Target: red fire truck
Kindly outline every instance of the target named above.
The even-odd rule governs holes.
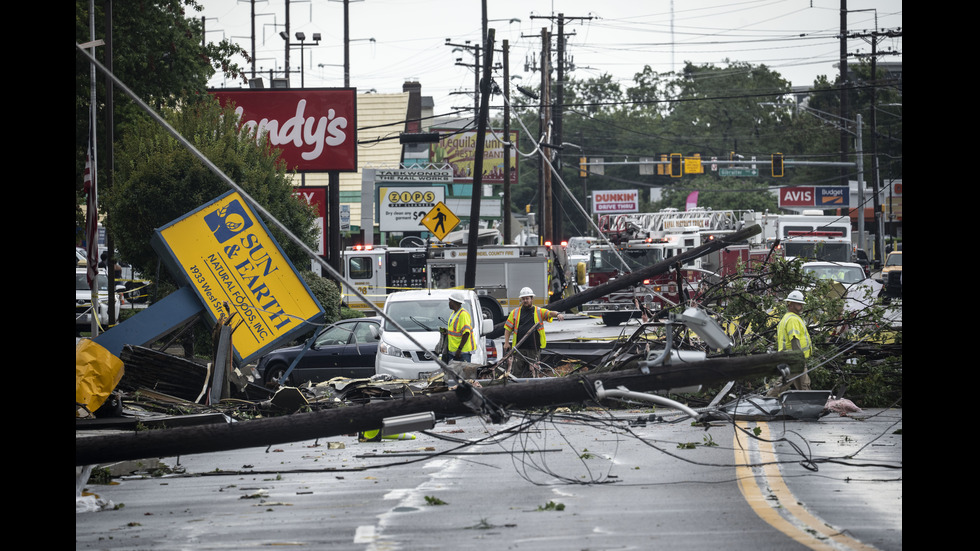
[[[752,213],[699,208],[687,211],[667,209],[654,213],[638,213],[599,217],[599,227],[609,240],[590,247],[588,267],[588,287],[597,286],[634,271],[664,261],[719,237],[739,230],[748,220],[754,223]],[[726,276],[734,273],[740,262],[750,269],[754,261],[763,262],[770,253],[761,235],[755,241],[733,245],[687,262],[679,269],[588,302],[582,306],[582,313],[601,317],[605,325],[616,326],[633,317],[640,317],[637,302],[654,311],[681,303],[696,296],[701,280],[707,276]]]

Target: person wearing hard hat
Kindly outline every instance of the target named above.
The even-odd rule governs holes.
[[[805,358],[809,358],[811,353],[811,342],[806,324],[800,315],[802,312],[805,301],[802,291],[794,290],[788,294],[785,302],[787,311],[780,321],[777,327],[777,351],[792,350],[802,351]],[[768,396],[777,396],[784,391],[792,387],[798,390],[810,390],[810,381],[805,368],[803,373],[798,376],[791,375],[792,382],[778,385],[769,392]]]
[[[447,346],[442,358],[446,364],[452,359],[459,361],[470,362],[471,354],[475,347],[475,340],[473,336],[472,320],[470,314],[463,306],[466,300],[465,295],[461,292],[455,291],[450,294],[449,306],[453,313],[448,321],[447,334]]]
[[[520,307],[512,309],[504,325],[504,354],[510,352],[511,348],[515,348],[511,366],[509,370],[515,377],[533,377],[533,368],[539,360],[541,349],[545,348],[546,338],[543,321],[552,321],[556,318],[561,322],[564,318],[562,313],[541,308],[533,304],[534,292],[530,287],[524,287],[520,293]]]

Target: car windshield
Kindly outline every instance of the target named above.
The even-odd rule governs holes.
[[[609,271],[632,272],[655,264],[663,260],[662,250],[658,248],[641,248],[637,249],[625,249],[618,251],[626,262],[626,267],[614,250],[592,250],[590,258],[592,269],[596,271]]]
[[[86,291],[90,290],[86,273],[76,273],[76,291],[82,290]],[[106,275],[98,273],[96,282],[98,291],[101,292],[108,292],[108,280]]]
[[[887,257],[886,264],[888,266],[902,266],[902,254],[892,254]]]
[[[827,279],[844,283],[856,283],[861,281],[866,277],[863,271],[860,267],[854,266],[848,266],[829,265],[825,266],[808,266],[804,268],[818,279]]]
[[[344,324],[330,327],[326,329],[316,338],[316,347],[346,344],[350,339],[353,324]]]
[[[386,314],[393,321],[409,332],[430,332],[446,326],[453,312],[449,307],[449,300],[440,298],[439,300],[429,300],[396,302],[389,302]],[[385,330],[398,330],[395,326],[386,321]]]

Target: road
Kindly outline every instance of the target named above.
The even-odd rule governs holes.
[[[516,411],[507,423],[493,426],[476,417],[441,420],[431,431],[411,433],[414,439],[359,442],[355,434],[274,446],[158,459],[178,473],[159,476],[137,474],[115,479],[112,485],[87,485],[108,507],[103,510],[76,512],[76,549],[243,549],[288,546],[372,551],[430,549],[533,549],[538,550],[683,548],[688,549],[902,549],[902,409],[870,410],[844,417],[832,414],[815,421],[713,421],[710,428],[694,426],[676,410],[639,406],[635,409],[569,411],[531,420]],[[571,316],[547,326],[549,341],[589,337],[613,337],[636,330],[636,322],[609,329],[593,318]]]
[[[417,439],[359,443],[354,435],[261,448],[161,459],[163,464],[183,470],[181,475],[123,477],[117,484],[87,487],[116,508],[76,514],[76,549],[246,549],[284,546],[359,550],[474,549],[533,549],[537,550],[682,548],[687,549],[902,549],[902,409],[864,411],[851,417],[825,416],[818,421],[740,422],[715,421],[708,430],[662,408],[653,413],[645,409],[568,412],[531,420],[515,414],[506,425],[490,425],[475,417],[443,420],[430,431],[411,433]]]

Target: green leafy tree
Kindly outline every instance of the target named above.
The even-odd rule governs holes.
[[[116,184],[103,196],[111,222],[109,229],[123,258],[144,274],[156,274],[157,256],[149,244],[155,230],[229,191],[227,184],[157,123],[147,119],[135,119],[117,146]],[[271,148],[265,139],[260,140],[246,127],[241,129],[231,107],[222,109],[216,99],[204,97],[195,103],[175,109],[163,108],[162,112],[172,127],[308,246],[312,246],[315,234],[313,209],[292,196],[293,189],[277,149]],[[309,262],[301,248],[291,243],[272,224],[266,224],[296,266],[306,266]],[[161,279],[170,280],[167,274],[161,274]]]
[[[107,49],[104,45],[95,49],[94,58],[111,69],[113,74],[138,97],[155,108],[174,107],[206,94],[207,82],[218,70],[231,80],[245,81],[244,70],[231,60],[238,55],[249,61],[249,54],[231,41],[206,42],[202,19],[197,14],[203,8],[194,0],[143,0],[139,2],[113,2],[111,28],[112,60],[107,59]],[[106,75],[96,70],[96,138],[100,189],[107,184],[105,165],[110,135],[115,141],[134,120],[144,116],[131,100],[115,87],[113,110],[114,129],[111,134],[106,131]],[[82,178],[91,127],[91,64],[86,56],[76,50],[76,226],[83,224],[82,206],[85,202],[82,193]],[[90,0],[76,0],[76,43],[81,44],[92,39]],[[105,10],[106,0],[97,0],[94,4],[94,37],[99,40],[108,38]]]
[[[670,208],[685,209],[687,197],[694,191],[698,191],[698,206],[708,206],[715,210],[750,210],[758,212],[777,212],[778,202],[766,183],[734,178],[718,178],[701,175],[664,188],[661,200],[654,205],[654,209]]]

